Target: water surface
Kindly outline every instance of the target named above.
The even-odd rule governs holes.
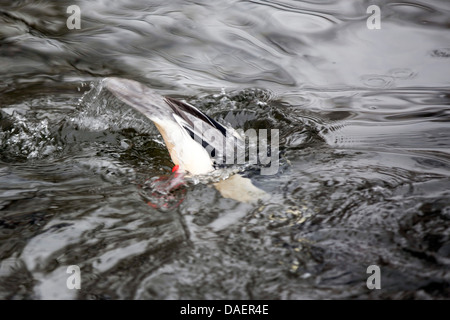
[[[317,298],[398,299],[440,299],[449,297],[450,225],[450,32],[450,7],[447,1],[398,2],[378,1],[381,11],[381,30],[369,30],[366,26],[368,1],[155,1],[22,1],[0,6],[0,299],[313,299]],[[272,196],[269,200],[250,205],[223,198],[208,182],[193,180],[174,194],[169,207],[150,207],[148,181],[168,177],[173,165],[154,124],[117,101],[101,87],[100,80],[109,75],[139,80],[161,93],[187,101],[223,123],[242,129],[278,129],[280,133],[280,168],[276,175],[263,176],[258,165],[240,167],[241,173]],[[77,4],[81,10],[81,30],[69,30],[66,25],[68,5]],[[381,290],[371,290],[366,287],[367,266],[378,265],[381,270]],[[68,265],[81,267],[81,290],[69,290],[66,285]]]

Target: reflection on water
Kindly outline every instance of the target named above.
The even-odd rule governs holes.
[[[24,1],[4,6],[0,10],[0,298],[135,299],[279,299],[322,298],[447,298],[449,288],[450,220],[450,118],[448,5],[446,1],[411,2],[405,3],[381,1],[381,30],[369,30],[366,25],[368,1],[223,1],[217,4],[206,1],[117,1],[112,3],[100,1],[77,1],[81,9],[81,30],[66,29],[67,8],[73,1]],[[272,196],[256,204],[245,204],[221,197],[208,179],[191,179],[171,196],[177,204],[163,209],[148,204],[147,189],[150,181],[167,179],[172,164],[158,132],[149,121],[117,101],[100,86],[98,81],[106,76],[120,76],[141,81],[163,94],[186,100],[219,121],[241,129],[280,129],[280,170],[273,176],[261,176],[258,165],[235,168]],[[369,290],[366,286],[368,265],[379,265],[382,272],[382,290]],[[81,267],[82,290],[66,289],[67,265]]]

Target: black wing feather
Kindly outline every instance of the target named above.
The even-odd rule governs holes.
[[[213,127],[217,129],[225,136],[227,136],[227,129],[222,125],[213,119],[196,108],[188,104],[172,98],[166,97],[164,98],[168,104],[174,112],[192,126],[194,125],[187,116],[183,114],[180,110],[190,114],[202,120]]]

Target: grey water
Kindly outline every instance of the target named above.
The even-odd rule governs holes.
[[[0,299],[450,299],[450,3],[446,1],[254,1],[129,1],[29,1],[1,2],[0,7]],[[151,182],[168,179],[173,165],[161,137],[152,122],[123,105],[102,87],[101,79],[110,76],[133,79],[148,85],[161,94],[189,102],[218,121],[238,129],[279,129],[279,169],[274,175],[260,175],[260,165],[240,166],[240,173],[270,195],[270,199],[247,205],[224,197],[206,180],[192,179],[168,196],[154,195]],[[69,289],[67,268],[74,265],[80,267],[81,289]],[[379,266],[381,289],[371,289],[367,286],[369,265]],[[80,6],[80,29],[68,29],[68,6]],[[380,9],[379,29],[369,29],[367,8],[375,3]]]

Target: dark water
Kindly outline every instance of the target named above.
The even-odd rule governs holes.
[[[397,2],[373,1],[101,1],[31,1],[1,2],[0,13],[0,299],[301,299],[305,298],[434,299],[450,298],[450,5],[448,1]],[[280,169],[276,175],[260,176],[258,167],[245,167],[242,173],[272,196],[269,200],[251,205],[224,198],[208,183],[193,180],[173,197],[182,204],[159,210],[147,205],[146,180],[167,177],[173,164],[153,124],[116,101],[98,83],[106,75],[136,79],[156,89],[159,93],[187,100],[216,119],[242,129],[280,129]],[[381,30],[368,30],[366,8],[373,3],[381,7]],[[81,30],[68,30],[66,8],[74,3],[81,8]],[[68,265],[78,265],[81,270],[81,290],[69,290],[66,285]],[[381,272],[381,289],[370,290],[366,285],[369,265],[379,265]]]

